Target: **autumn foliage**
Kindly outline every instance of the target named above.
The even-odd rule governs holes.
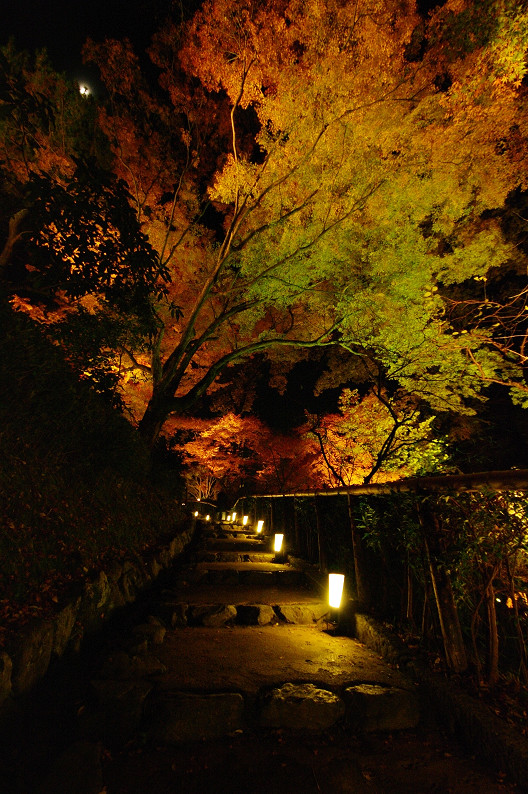
[[[342,3],[331,0],[207,0],[189,21],[167,20],[153,39],[149,54],[159,77],[155,86],[128,41],[86,42],[85,58],[98,66],[107,96],[99,103],[76,96],[41,57],[35,63],[6,48],[3,54],[2,139],[5,184],[3,212],[7,234],[0,261],[14,305],[59,326],[49,332],[65,345],[81,376],[95,378],[103,392],[109,381],[150,445],[185,418],[207,414],[220,378],[228,379],[234,367],[257,356],[285,362],[286,378],[300,356],[323,351],[336,365],[326,387],[352,395],[358,359],[367,362],[372,382],[363,381],[353,412],[342,405],[313,423],[310,443],[301,427],[295,441],[328,456],[319,476],[336,481],[347,457],[347,477],[379,477],[388,457],[405,472],[421,468],[402,453],[429,443],[435,415],[475,413],[489,383],[506,384],[516,402],[525,400],[522,305],[515,301],[513,270],[521,268],[524,254],[501,221],[511,192],[526,190],[525,52],[528,41],[528,18],[522,3],[488,0],[481,4],[451,0],[425,14],[410,1]],[[187,460],[222,468],[223,455],[237,451],[228,444],[212,445],[198,419]],[[502,273],[502,294],[483,293],[489,274]],[[82,324],[94,329],[92,346],[76,343]],[[254,455],[247,413],[240,414],[240,429]],[[421,456],[423,467],[441,468],[442,453]],[[261,448],[252,471],[264,472],[271,459]],[[489,301],[499,311],[474,310]],[[338,441],[341,449],[332,463],[330,452]],[[514,301],[516,314],[509,321],[507,307]]]

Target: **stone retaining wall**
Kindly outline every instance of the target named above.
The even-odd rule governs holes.
[[[138,595],[153,583],[161,571],[168,568],[187,546],[194,534],[195,522],[191,521],[186,525],[178,527],[178,532],[170,542],[144,557],[135,555],[121,563],[114,563],[108,570],[101,570],[85,582],[77,593],[71,596],[52,617],[35,621],[26,626],[8,641],[6,649],[0,652],[0,722],[3,714],[8,714],[16,698],[29,692],[46,673],[52,661],[60,658],[69,653],[77,653],[85,637],[99,630],[116,610],[135,601]]]
[[[498,769],[507,773],[523,790],[528,788],[528,740],[517,732],[515,728],[502,720],[486,705],[467,694],[454,682],[434,673],[412,655],[403,643],[383,625],[369,615],[355,614],[355,635],[357,639],[414,678],[424,691],[423,695],[430,703],[448,729],[460,736],[474,753]]]

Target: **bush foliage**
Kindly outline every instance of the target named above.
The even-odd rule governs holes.
[[[85,576],[94,567],[155,544],[173,530],[180,516],[176,481],[171,489],[158,487],[151,476],[149,454],[128,422],[86,383],[78,380],[57,348],[28,317],[4,305],[0,310],[0,433],[0,491],[2,502],[0,522],[0,625],[44,611],[59,599],[63,588]]]

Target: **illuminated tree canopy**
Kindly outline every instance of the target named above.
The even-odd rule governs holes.
[[[427,437],[427,417],[418,411],[472,413],[490,381],[509,385],[513,399],[524,404],[528,390],[523,377],[525,288],[490,297],[485,285],[491,274],[525,269],[523,254],[504,230],[501,213],[512,192],[526,190],[525,54],[528,41],[528,14],[517,0],[449,0],[424,17],[410,0],[344,3],[333,0],[207,0],[189,23],[166,23],[154,39],[149,55],[159,71],[159,86],[150,86],[128,42],[86,43],[85,57],[98,64],[109,98],[97,111],[98,143],[89,145],[112,177],[112,196],[125,197],[136,225],[124,214],[106,225],[93,221],[87,206],[97,206],[104,192],[86,202],[72,187],[74,143],[61,137],[57,98],[47,84],[37,93],[56,108],[52,121],[31,121],[38,141],[28,148],[27,124],[4,113],[3,128],[18,131],[8,152],[16,159],[20,184],[30,180],[20,165],[31,160],[30,173],[54,180],[53,197],[64,191],[86,227],[75,277],[99,275],[90,287],[93,298],[123,314],[127,311],[108,290],[134,281],[148,305],[149,329],[142,335],[116,336],[112,342],[113,367],[142,432],[152,444],[174,416],[187,415],[233,365],[258,353],[293,362],[300,351],[326,347],[344,350],[344,361],[364,357],[382,371],[389,407],[398,388],[397,425],[408,410]],[[51,261],[65,260],[64,232],[41,217],[34,238],[49,249]],[[28,87],[44,72],[41,64],[27,80],[23,92],[34,97]],[[332,386],[351,385],[345,367]],[[14,249],[15,233],[4,248],[4,260]],[[72,306],[74,292],[63,286],[64,300]],[[72,236],[82,227],[70,224]]]

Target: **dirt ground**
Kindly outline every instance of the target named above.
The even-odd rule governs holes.
[[[156,677],[158,689],[194,691],[238,691],[252,696],[265,687],[278,686],[287,681],[300,682],[311,682],[331,689],[369,682],[406,688],[413,685],[377,655],[353,638],[336,635],[313,626],[297,625],[206,628],[200,627],[175,629],[168,632],[164,643],[151,652],[167,667],[167,672]]]
[[[281,732],[253,735],[242,734],[206,744],[191,744],[177,748],[149,748],[134,746],[114,755],[106,754],[103,773],[107,794],[280,794],[299,792],[303,794],[425,794],[431,792],[442,794],[492,794],[521,792],[519,788],[505,780],[504,776],[488,769],[473,758],[468,758],[461,746],[437,728],[422,728],[412,731],[355,738],[337,730],[328,732],[323,736],[294,736]]]
[[[104,751],[103,775],[106,794],[270,794],[307,793],[349,794],[417,794],[431,792],[446,794],[512,794],[521,790],[500,774],[470,756],[462,744],[442,731],[425,713],[418,729],[384,734],[371,734],[355,737],[339,728],[327,731],[324,735],[295,735],[286,731],[249,731],[206,743],[194,743],[179,747],[152,747],[136,742],[121,751]],[[168,672],[158,677],[158,686],[172,690],[184,681],[190,690],[234,688],[251,694],[264,685],[283,680],[312,680],[339,687],[357,680],[381,681],[398,686],[402,684],[401,674],[355,640],[304,626],[205,629],[199,628],[174,630],[155,654],[168,666]]]

